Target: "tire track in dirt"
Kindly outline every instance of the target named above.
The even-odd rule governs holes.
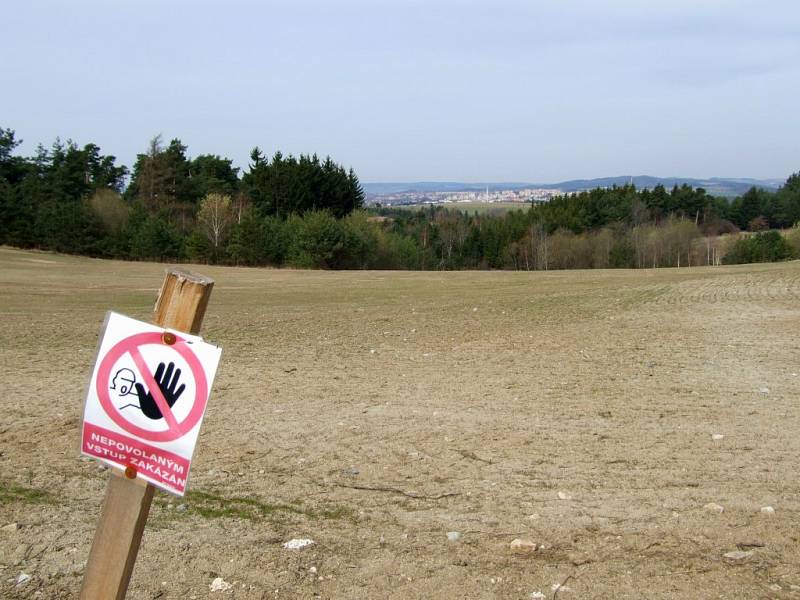
[[[632,308],[639,304],[654,306],[682,307],[701,304],[713,304],[738,303],[749,305],[763,301],[792,304],[800,299],[800,275],[794,272],[789,272],[777,278],[770,273],[762,274],[749,274],[744,278],[738,273],[713,274],[711,278],[680,280],[669,285],[649,286],[641,288],[628,299],[628,306]]]

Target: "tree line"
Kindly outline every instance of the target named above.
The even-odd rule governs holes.
[[[251,162],[242,175],[229,159],[209,154],[188,158],[186,146],[177,138],[165,144],[159,135],[151,140],[145,152],[138,155],[132,170],[118,164],[114,156],[104,155],[98,145],[56,141],[48,148],[40,145],[32,157],[20,157],[14,152],[21,142],[13,130],[0,128],[0,243],[26,248],[37,248],[102,257],[148,260],[191,260],[209,262],[283,261],[287,256],[310,265],[303,249],[293,246],[281,252],[264,254],[261,240],[254,240],[253,222],[258,221],[259,234],[268,234],[271,221],[307,224],[303,216],[319,212],[326,218],[337,220],[364,206],[364,193],[356,174],[327,158],[322,160],[315,155],[285,156],[279,151],[268,159],[257,146],[250,154]]]
[[[689,186],[643,189],[628,185],[564,195],[543,203],[503,213],[468,213],[433,206],[418,210],[391,208],[364,209],[364,193],[355,172],[315,155],[285,156],[279,152],[268,158],[256,146],[243,173],[229,159],[207,153],[191,159],[179,138],[165,144],[160,136],[153,138],[130,170],[92,144],[81,147],[71,141],[39,147],[33,157],[21,157],[15,151],[19,144],[14,131],[0,128],[0,243],[95,256],[140,260],[191,261],[241,265],[365,269],[490,269],[645,268],[781,260],[799,256],[800,229],[794,227],[787,236],[768,230],[793,227],[800,219],[800,174],[794,174],[775,192],[754,188],[731,201]]]

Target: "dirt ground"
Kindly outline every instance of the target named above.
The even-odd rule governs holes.
[[[507,272],[333,272],[191,267],[216,279],[202,334],[224,351],[197,449],[185,500],[157,492],[132,578],[128,598],[561,598],[800,598],[799,494],[800,418],[800,343],[798,337],[800,262],[781,264],[637,271]],[[0,598],[76,598],[110,471],[78,455],[79,419],[99,331],[107,309],[149,321],[165,265],[112,262],[0,248]],[[508,544],[519,537],[543,546],[528,557],[515,555]],[[316,544],[296,552],[281,547],[292,538],[312,538]],[[209,589],[217,576],[233,586],[225,592]],[[737,560],[723,557],[736,549],[750,553]],[[721,513],[703,507],[711,502],[725,507]]]

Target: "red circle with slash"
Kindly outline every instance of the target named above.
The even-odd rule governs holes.
[[[175,345],[164,345],[161,332],[147,332],[133,335],[122,340],[112,347],[102,360],[99,367],[96,382],[97,394],[101,405],[109,417],[119,426],[127,432],[141,439],[158,442],[171,442],[183,436],[199,423],[203,415],[208,395],[208,385],[204,370],[199,360],[180,336],[175,335]],[[167,430],[153,431],[138,426],[125,419],[111,401],[109,387],[113,365],[126,354],[130,354],[168,426]],[[147,345],[155,345],[172,350],[182,357],[189,366],[195,382],[195,396],[193,406],[183,421],[177,421],[148,368],[139,349]]]

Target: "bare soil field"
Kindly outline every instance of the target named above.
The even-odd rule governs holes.
[[[202,335],[224,349],[184,500],[157,492],[127,597],[135,599],[248,598],[603,598],[800,598],[800,481],[800,342],[798,338],[800,263],[635,271],[489,272],[335,272],[189,267],[216,279]],[[77,598],[109,471],[78,456],[80,413],[101,324],[107,309],[149,321],[165,265],[113,262],[0,248],[0,598]],[[529,555],[514,554],[509,544],[518,537],[543,546]],[[316,545],[296,552],[281,547],[291,538],[312,538]],[[217,576],[233,586],[228,591],[210,591]]]

